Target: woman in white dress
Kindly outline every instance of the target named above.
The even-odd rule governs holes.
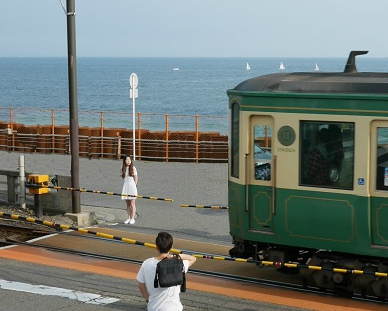
[[[128,219],[123,223],[128,224],[135,224],[136,207],[135,202],[137,194],[137,186],[138,180],[137,171],[133,164],[132,157],[126,155],[123,159],[123,164],[121,172],[121,175],[123,179],[123,185],[121,194],[130,195],[132,196],[121,196],[121,199],[126,201],[127,209]]]

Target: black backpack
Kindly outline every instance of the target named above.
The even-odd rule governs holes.
[[[175,255],[171,258],[166,257],[157,263],[156,272],[154,282],[154,288],[160,287],[163,288],[174,286],[181,285],[181,292],[186,292],[186,281],[183,261],[179,255]]]

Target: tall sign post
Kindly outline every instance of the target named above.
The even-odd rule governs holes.
[[[77,83],[76,62],[76,47],[75,24],[75,0],[67,0],[67,30],[68,52],[68,67],[69,89],[70,134],[71,164],[71,183],[73,188],[79,189],[79,152],[78,121]],[[81,213],[80,202],[80,193],[77,191],[72,191],[72,213]]]
[[[131,87],[130,92],[130,98],[132,98],[132,111],[133,135],[133,159],[136,160],[135,141],[135,98],[138,98],[138,88],[137,90],[138,82],[138,78],[136,74],[137,73],[132,73],[129,79],[130,87]]]

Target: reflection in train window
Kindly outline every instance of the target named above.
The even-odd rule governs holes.
[[[377,128],[377,153],[376,184],[376,188],[380,190],[388,190],[388,128],[382,127]]]
[[[301,131],[300,136],[300,185],[345,189],[349,190],[353,189],[354,163],[354,123],[319,121],[301,121],[300,126]]]
[[[271,167],[272,157],[271,150],[272,132],[271,127],[262,125],[255,125],[253,129],[254,131],[253,135],[254,139],[253,147],[254,159],[254,175],[256,180],[271,180]]]

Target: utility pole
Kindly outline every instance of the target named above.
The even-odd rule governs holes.
[[[76,56],[75,14],[75,0],[67,0],[67,30],[68,52],[68,69],[69,91],[69,101],[70,123],[70,137],[71,159],[71,180],[72,188],[79,189],[79,156],[78,113],[77,90]],[[72,191],[72,213],[81,213],[80,202],[80,192],[76,191]]]

